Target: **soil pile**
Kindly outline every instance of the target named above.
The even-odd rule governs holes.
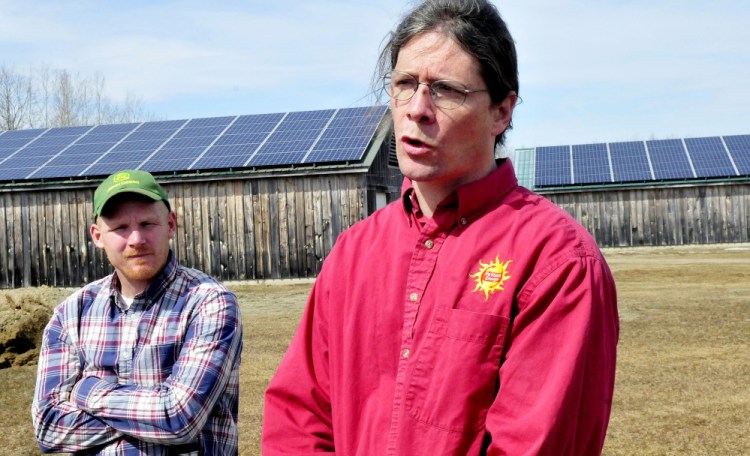
[[[0,298],[0,369],[36,363],[38,359],[43,331],[51,316],[51,307],[42,301],[38,295],[13,293],[1,293]]]

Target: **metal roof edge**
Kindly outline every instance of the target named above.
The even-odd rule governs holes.
[[[707,185],[714,186],[720,186],[750,183],[750,177],[744,176],[735,178],[700,179],[680,180],[675,180],[652,182],[642,182],[611,184],[580,185],[570,186],[548,187],[534,187],[532,190],[537,193],[542,194],[577,193],[591,191],[599,192],[604,191],[627,189],[642,189],[644,190],[667,187],[677,188],[694,187]]]

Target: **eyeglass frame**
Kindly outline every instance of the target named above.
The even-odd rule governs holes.
[[[456,109],[464,104],[468,95],[474,93],[485,92],[489,92],[489,88],[483,89],[468,89],[465,84],[455,80],[443,79],[430,82],[421,82],[415,77],[409,73],[397,70],[392,70],[383,76],[383,90],[389,98],[399,101],[408,101],[412,99],[417,92],[420,85],[424,85],[428,87],[428,91],[432,102],[438,108],[449,110]],[[391,94],[392,84],[393,79],[392,74],[397,73],[407,76],[417,83],[412,94],[405,98],[399,98]],[[441,106],[439,100],[443,100],[446,98],[438,98],[438,93],[432,86],[441,83],[449,83],[448,87],[464,95],[461,102],[451,107],[445,106]],[[464,88],[462,89],[452,86],[457,85]],[[400,93],[404,93],[403,89]]]

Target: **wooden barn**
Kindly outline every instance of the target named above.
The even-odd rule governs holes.
[[[172,247],[183,264],[203,270],[222,280],[250,280],[315,278],[340,232],[398,197],[401,181],[385,106],[111,125],[0,132],[0,288],[35,286],[78,286],[111,272],[105,256],[93,246],[88,234],[94,189],[105,176],[122,169],[144,169],[155,174],[168,193],[180,225]],[[591,232],[601,247],[617,247],[750,242],[750,135],[542,147],[517,150],[510,155],[522,185],[541,193],[569,212]]]
[[[658,140],[545,147],[516,150],[512,155],[521,184],[545,196],[574,216],[595,238],[601,247],[656,246],[692,244],[750,243],[750,135],[733,136]]]
[[[92,243],[87,232],[92,221],[94,190],[104,177],[120,169],[144,169],[153,173],[165,188],[178,218],[178,232],[172,246],[181,263],[207,272],[222,280],[259,280],[315,277],[339,233],[398,196],[402,179],[397,167],[389,158],[390,142],[384,123],[385,106],[349,109],[83,127],[0,132],[0,288],[35,286],[79,286],[111,272],[105,256]]]

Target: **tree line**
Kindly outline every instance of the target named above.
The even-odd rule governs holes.
[[[30,68],[26,73],[4,65],[0,65],[0,130],[11,130],[138,122],[152,120],[154,116],[145,111],[141,98],[128,91],[123,101],[115,102],[105,94],[105,77],[98,72],[91,76],[86,76],[63,69],[54,69],[46,65]]]

